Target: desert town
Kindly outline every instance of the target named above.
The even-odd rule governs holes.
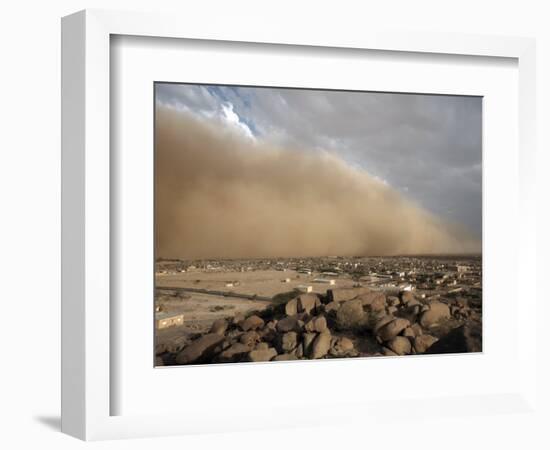
[[[164,366],[215,363],[278,361],[347,357],[391,356],[418,354],[481,352],[482,319],[482,258],[478,256],[335,257],[312,258],[206,260],[194,261],[158,260],[156,264],[155,332],[155,366]]]

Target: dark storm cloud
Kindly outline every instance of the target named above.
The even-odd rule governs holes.
[[[283,89],[164,84],[156,86],[158,103],[171,105],[205,118],[216,118],[236,125],[247,135],[273,144],[298,148],[322,149],[331,152],[392,186],[414,202],[444,219],[464,225],[481,238],[481,99],[477,97],[391,94]]]

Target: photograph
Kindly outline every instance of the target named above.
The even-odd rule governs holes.
[[[482,352],[482,175],[482,96],[472,96],[281,87],[154,82],[154,367],[208,364],[291,361],[472,353]]]

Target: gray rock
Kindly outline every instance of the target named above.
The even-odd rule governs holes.
[[[265,342],[261,342],[256,345],[255,350],[267,350],[269,348],[269,344]]]
[[[386,343],[387,347],[394,352],[399,355],[403,355],[411,353],[411,344],[409,339],[405,337],[401,336],[397,336]]]
[[[482,337],[481,324],[475,323],[464,325],[452,330],[446,335],[442,337],[425,351],[425,354],[461,353],[478,352],[482,352]]]
[[[440,302],[435,301],[435,302],[430,303],[428,310],[424,312],[420,318],[420,323],[423,327],[428,328],[437,325],[442,321],[451,318],[449,307],[445,304]]]
[[[411,325],[408,320],[401,318],[396,318],[388,323],[378,330],[377,335],[383,341],[388,341],[392,339],[398,335],[406,328]]]
[[[264,320],[259,317],[255,315],[253,315],[238,324],[243,331],[255,330],[263,327],[264,325]]]
[[[432,345],[439,340],[435,337],[430,335],[424,334],[425,335],[416,336],[414,340],[414,348],[416,352],[417,353],[421,354],[425,352]]]
[[[213,355],[213,351],[219,343],[220,344],[224,339],[224,337],[220,335],[211,333],[204,335],[192,342],[180,352],[176,357],[176,362],[179,364],[188,364],[202,362],[209,358]]]
[[[331,335],[328,331],[317,335],[312,345],[311,358],[314,359],[318,359],[324,357],[329,352],[331,343]]]
[[[263,350],[254,350],[249,352],[247,357],[250,362],[258,362],[269,361],[277,356],[277,352],[274,348],[270,347],[270,348]]]
[[[365,315],[361,300],[350,300],[342,303],[336,314],[336,325],[339,330],[353,330],[365,325]]]

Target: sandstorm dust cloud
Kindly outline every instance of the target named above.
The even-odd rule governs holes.
[[[273,147],[244,137],[219,124],[215,125],[200,121],[185,113],[157,105],[155,131],[155,241],[157,257],[190,259],[211,258],[274,257],[341,255],[346,256],[480,252],[480,243],[456,226],[442,222],[405,199],[398,192],[364,172],[351,167],[337,157],[327,153]]]

